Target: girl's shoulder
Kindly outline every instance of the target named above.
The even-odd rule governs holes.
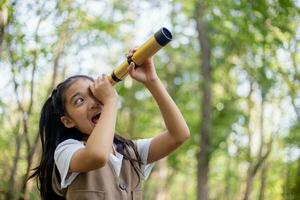
[[[138,152],[141,152],[146,150],[144,149],[148,149],[150,145],[152,138],[147,138],[143,139],[139,139],[133,140],[134,145],[137,147]]]
[[[63,155],[63,157],[70,156],[76,151],[81,148],[84,148],[85,146],[85,145],[83,141],[79,141],[74,139],[67,139],[58,144],[55,150],[54,155],[54,159],[57,161],[60,156]]]
[[[138,153],[141,158],[142,162],[146,163],[149,151],[150,143],[151,145],[152,138],[147,138],[145,139],[141,139],[133,140],[133,142],[136,147]]]
[[[85,147],[82,141],[80,141],[73,139],[68,139],[59,143],[55,150],[54,154],[54,158],[55,164],[59,172],[61,179],[61,183],[60,183],[62,188],[66,188],[76,177],[79,173],[75,173],[69,174],[69,167],[71,159],[74,153],[81,148]]]
[[[61,147],[64,146],[79,145],[85,145],[84,141],[80,141],[75,139],[68,139],[63,141],[57,145],[56,149]]]

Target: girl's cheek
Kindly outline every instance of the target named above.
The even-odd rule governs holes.
[[[81,108],[80,106],[76,112],[77,114],[81,113],[82,114],[87,112],[87,106],[86,105],[82,105]]]

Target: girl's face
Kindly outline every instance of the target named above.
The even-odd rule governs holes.
[[[97,122],[102,110],[102,106],[101,102],[96,99],[92,94],[89,88],[89,86],[94,83],[90,80],[82,78],[74,81],[70,86],[64,93],[65,97],[65,106],[67,114],[61,117],[61,121],[67,128],[71,128],[75,127],[76,128],[83,133],[90,135]]]

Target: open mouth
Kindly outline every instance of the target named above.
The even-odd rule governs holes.
[[[102,113],[100,113],[96,114],[95,116],[93,116],[91,121],[95,124],[97,123],[99,118],[101,114]]]

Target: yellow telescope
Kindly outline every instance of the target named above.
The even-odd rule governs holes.
[[[172,35],[170,31],[166,28],[163,27],[158,31],[142,45],[135,52],[132,57],[122,63],[117,67],[113,70],[112,74],[108,78],[112,85],[114,85],[118,82],[123,80],[126,76],[128,73],[128,67],[131,62],[134,62],[137,67],[144,63],[146,59],[152,56],[158,51],[172,40]]]

